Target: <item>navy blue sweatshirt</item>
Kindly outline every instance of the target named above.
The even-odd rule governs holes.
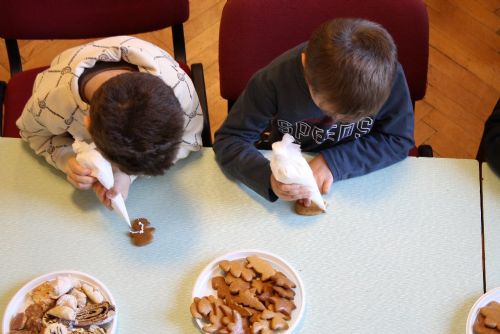
[[[413,134],[414,118],[412,105],[404,73],[399,63],[390,96],[375,117],[367,117],[355,123],[345,123],[335,122],[318,108],[312,101],[304,76],[301,58],[301,54],[307,44],[303,43],[279,56],[267,66],[255,73],[248,83],[246,88],[234,104],[221,128],[215,134],[214,150],[217,162],[226,174],[242,182],[265,198],[272,201],[277,199],[270,186],[270,162],[253,146],[271,122],[271,142],[279,141],[284,133],[291,134],[304,152],[321,152],[331,171],[335,181],[362,175],[390,165],[404,159],[414,144]]]

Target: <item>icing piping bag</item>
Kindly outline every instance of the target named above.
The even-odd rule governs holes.
[[[114,184],[114,178],[111,164],[97,151],[94,143],[89,144],[83,141],[77,139],[72,145],[73,149],[76,154],[76,159],[78,163],[82,165],[82,166],[91,170],[91,175],[97,178],[102,185],[107,189],[111,189]],[[120,193],[110,200],[113,208],[126,222],[131,230],[131,225],[130,220],[122,194]]]
[[[302,155],[300,145],[294,143],[294,137],[286,133],[281,140],[272,144],[272,155],[270,165],[274,177],[279,181],[286,184],[299,184],[307,186],[311,192],[311,201],[324,211],[326,211],[326,207],[318,187],[312,171],[308,163]]]

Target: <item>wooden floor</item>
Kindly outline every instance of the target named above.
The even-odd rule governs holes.
[[[416,140],[418,144],[425,143],[431,144],[436,156],[459,158],[474,158],[480,141],[485,121],[500,95],[500,0],[425,0],[430,20],[430,59],[427,94],[424,100],[416,104]],[[190,0],[190,19],[185,25],[188,63],[202,62],[204,66],[212,131],[217,129],[225,118],[227,107],[225,101],[219,96],[218,42],[219,22],[225,0]],[[84,41],[20,41],[24,69],[47,65],[60,51]],[[171,33],[168,29],[138,36],[157,44],[172,53]],[[0,80],[8,80],[9,76],[7,58],[4,45],[0,44]]]

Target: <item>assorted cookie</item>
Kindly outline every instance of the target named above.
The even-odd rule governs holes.
[[[29,294],[30,303],[25,310],[13,316],[10,322],[10,329],[9,334],[107,334],[106,330],[114,319],[115,313],[115,306],[107,302],[98,288],[70,276],[58,276],[57,278],[43,283],[33,289]]]
[[[292,313],[296,306],[294,302],[296,284],[282,273],[275,270],[269,262],[257,256],[248,256],[247,258],[229,261],[225,260],[218,264],[224,275],[212,277],[211,284],[217,295],[204,296],[200,298],[196,297],[189,308],[193,317],[202,321],[202,329],[205,333],[218,334],[268,334],[281,332],[290,328],[288,323],[292,318]]]

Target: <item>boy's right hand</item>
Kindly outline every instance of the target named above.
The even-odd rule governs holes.
[[[308,187],[298,184],[287,184],[280,182],[271,174],[270,181],[271,187],[274,193],[281,199],[287,201],[293,201],[301,199],[307,199],[311,197],[311,193]]]
[[[103,205],[109,209],[112,209],[112,204],[111,199],[115,197],[119,193],[121,193],[124,200],[126,200],[128,196],[129,189],[131,184],[131,177],[117,168],[118,167],[113,166],[114,185],[111,189],[107,189],[99,182],[95,182],[92,187],[98,198]]]
[[[76,160],[76,156],[71,156],[68,160],[64,169],[62,170],[67,174],[67,179],[74,187],[78,189],[85,190],[92,188],[92,186],[97,180],[95,177],[91,176],[91,170],[87,168],[82,167]]]

